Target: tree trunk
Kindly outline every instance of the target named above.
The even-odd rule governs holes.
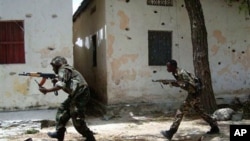
[[[203,84],[201,100],[203,104],[205,110],[209,113],[210,113],[214,112],[217,108],[217,106],[212,86],[211,79],[210,67],[209,66],[208,52],[207,33],[204,18],[202,7],[200,1],[201,0],[184,0],[185,2],[186,8],[189,16],[191,28],[191,34],[193,49],[193,60],[195,73],[197,77],[201,78],[201,80]]]

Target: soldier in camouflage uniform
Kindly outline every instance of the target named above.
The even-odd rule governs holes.
[[[93,135],[93,133],[87,126],[84,120],[85,116],[84,114],[86,105],[90,97],[90,92],[87,83],[81,74],[71,66],[67,65],[67,61],[64,57],[58,56],[54,58],[53,58],[51,62],[52,68],[53,66],[53,70],[58,76],[58,78],[55,83],[54,87],[53,87],[49,89],[42,87],[39,88],[40,91],[45,94],[49,92],[53,92],[57,91],[61,89],[65,91],[65,92],[69,94],[68,98],[64,101],[58,109],[56,116],[56,131],[54,132],[48,132],[48,136],[52,138],[56,138],[60,141],[64,141],[64,136],[66,129],[65,127],[70,118],[72,118],[73,124],[77,131],[85,137],[86,137],[86,141],[95,141],[95,139]]]
[[[207,134],[212,134],[219,133],[219,129],[216,121],[203,111],[203,109],[200,103],[201,85],[201,83],[199,79],[192,74],[183,69],[177,67],[177,63],[175,60],[171,60],[167,62],[167,71],[171,73],[172,73],[176,80],[177,81],[171,84],[174,86],[179,87],[187,91],[188,95],[186,99],[177,111],[176,114],[175,119],[169,130],[165,131],[161,131],[161,134],[165,137],[170,140],[177,131],[180,124],[185,113],[186,114],[190,108],[192,108],[200,115],[202,119],[206,121],[211,127],[210,131],[207,132]]]

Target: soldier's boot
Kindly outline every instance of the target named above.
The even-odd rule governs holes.
[[[57,138],[58,140],[59,141],[63,141],[64,139],[64,137],[66,129],[67,128],[63,127],[59,129],[58,129],[54,132],[48,132],[47,135],[52,138]]]
[[[84,141],[96,141],[96,140],[92,131],[89,130],[85,137],[86,137],[86,140]]]
[[[219,126],[214,126],[212,127],[211,127],[210,131],[207,132],[207,134],[218,134],[220,131],[218,127]]]
[[[169,129],[171,130],[161,131],[161,133],[162,135],[169,140],[171,140],[173,136],[176,132],[178,130],[173,129]]]

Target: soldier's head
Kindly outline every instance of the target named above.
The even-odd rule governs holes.
[[[67,60],[63,57],[61,56],[57,56],[53,58],[50,64],[52,65],[53,69],[53,71],[57,74],[60,67],[63,65],[67,64]]]
[[[175,72],[177,68],[177,62],[174,60],[169,60],[169,62],[168,60],[166,65],[167,67],[167,71],[170,72]]]

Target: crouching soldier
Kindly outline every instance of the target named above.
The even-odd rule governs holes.
[[[57,111],[56,118],[56,131],[54,132],[48,132],[49,137],[58,139],[58,141],[62,141],[64,140],[64,136],[66,129],[65,127],[70,118],[72,118],[73,124],[76,129],[82,136],[86,138],[86,141],[95,141],[95,137],[93,136],[93,132],[88,128],[85,122],[85,109],[86,105],[89,100],[90,96],[90,92],[87,83],[84,78],[76,69],[71,66],[67,64],[67,60],[64,57],[58,56],[54,58],[53,58],[50,64],[51,64],[52,67],[54,72],[58,75],[58,79],[54,81],[56,82],[55,83],[54,87],[50,88],[40,87],[39,90],[44,94],[46,94],[50,92],[56,92],[61,89],[65,91],[65,92],[69,94],[68,98],[64,101],[58,109]]]
[[[177,63],[175,60],[171,60],[167,62],[167,71],[171,73],[175,77],[176,81],[176,82],[171,84],[174,86],[179,87],[187,91],[188,95],[186,99],[177,111],[176,114],[174,121],[171,126],[169,130],[165,131],[161,131],[161,134],[168,139],[171,140],[173,136],[177,131],[184,115],[191,108],[192,108],[198,113],[200,117],[208,123],[211,127],[210,131],[207,132],[207,134],[214,134],[219,133],[219,129],[216,121],[207,114],[205,113],[204,112],[200,102],[201,87],[201,83],[197,77],[183,69],[177,67]]]

